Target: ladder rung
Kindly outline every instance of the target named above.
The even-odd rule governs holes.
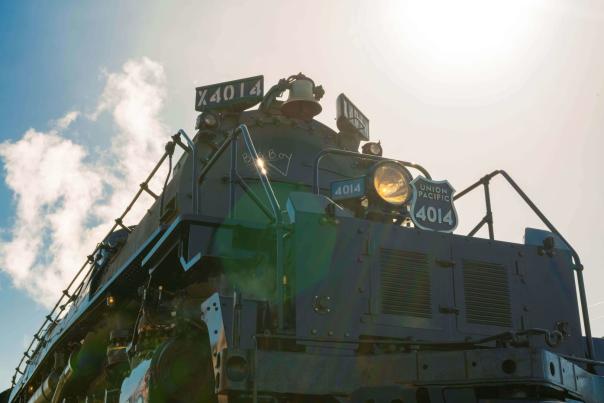
[[[122,228],[129,233],[133,232],[132,231],[131,229],[124,225],[122,219],[120,218],[116,218],[118,219],[115,219],[116,224],[117,224]]]
[[[140,187],[150,195],[156,200],[160,197],[159,196],[149,189],[148,184],[145,182],[144,182],[140,184]]]

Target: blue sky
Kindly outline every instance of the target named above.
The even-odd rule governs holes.
[[[604,291],[595,285],[604,281],[598,267],[598,252],[604,245],[598,230],[604,223],[600,209],[604,201],[604,166],[600,156],[604,143],[604,6],[595,0],[458,1],[452,9],[447,1],[428,0],[420,2],[384,0],[371,3],[359,1],[308,2],[305,6],[279,1],[77,2],[25,1],[0,3],[0,141],[18,144],[29,128],[86,153],[77,167],[84,167],[94,180],[102,180],[91,164],[117,158],[124,149],[112,150],[111,141],[118,136],[162,146],[165,137],[180,127],[190,131],[194,123],[194,86],[263,74],[267,87],[280,78],[302,71],[327,89],[320,120],[333,127],[336,96],[343,91],[370,117],[374,139],[381,139],[387,155],[423,163],[438,178],[446,178],[459,190],[492,169],[506,168],[519,182],[583,254],[596,335],[604,335]],[[21,351],[47,311],[35,287],[16,284],[14,272],[0,268],[0,321],[4,323],[0,346],[0,387],[7,386]],[[523,226],[537,224],[510,192],[503,190],[494,199],[497,234],[506,240],[522,241]],[[13,190],[4,180],[0,185],[0,226],[4,244],[12,239],[18,206]],[[460,206],[460,233],[473,226],[483,211],[478,199]],[[76,110],[80,116],[67,128],[52,135],[57,120]],[[120,204],[96,199],[89,204],[102,210]],[[139,183],[133,172],[121,172],[124,183]],[[52,252],[51,264],[72,259]],[[93,242],[95,232],[85,226],[87,242]],[[27,273],[32,277],[41,268],[34,265]],[[41,248],[35,259],[47,259]],[[135,113],[123,115],[133,103]],[[4,162],[3,180],[10,167]],[[97,120],[89,117],[100,110]]]
[[[46,129],[50,121],[61,116],[74,105],[88,105],[94,107],[95,99],[103,88],[103,81],[99,79],[102,67],[109,68],[124,61],[130,36],[116,28],[120,26],[132,26],[131,18],[135,10],[134,3],[120,7],[117,2],[107,9],[93,8],[96,2],[82,8],[82,2],[65,2],[61,8],[51,1],[35,2],[0,2],[0,140],[17,139],[30,127]],[[4,323],[0,346],[0,386],[7,386],[19,358],[18,352],[23,350],[47,313],[47,308],[35,303],[30,296],[12,286],[10,278],[0,270],[0,317]],[[14,206],[11,193],[6,186],[0,186],[0,225],[5,229],[14,219]]]

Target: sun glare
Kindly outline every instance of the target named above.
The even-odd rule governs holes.
[[[399,3],[398,15],[399,23],[398,29],[399,39],[415,50],[418,55],[429,60],[433,64],[437,64],[443,67],[449,67],[474,65],[478,68],[484,63],[498,62],[511,56],[517,48],[525,45],[531,38],[531,29],[540,22],[535,20],[532,11],[536,3],[530,0],[459,0],[453,1],[437,0],[406,1]]]

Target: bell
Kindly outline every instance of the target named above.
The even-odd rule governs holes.
[[[281,112],[286,116],[292,118],[296,118],[304,120],[309,120],[321,112],[322,108],[318,101],[315,98],[313,90],[314,90],[314,82],[306,77],[300,77],[291,83],[289,90],[289,97],[283,104],[281,107]]]

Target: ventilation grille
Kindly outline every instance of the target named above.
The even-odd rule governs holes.
[[[485,262],[471,261],[463,261],[464,288],[466,311],[466,321],[473,324],[490,325],[505,327],[511,327],[511,323],[510,296],[507,271],[504,266]]]
[[[386,314],[403,315],[426,318],[431,318],[432,313],[430,275],[427,255],[424,254],[387,249],[381,249],[380,259],[381,273],[381,283],[382,313]]]

